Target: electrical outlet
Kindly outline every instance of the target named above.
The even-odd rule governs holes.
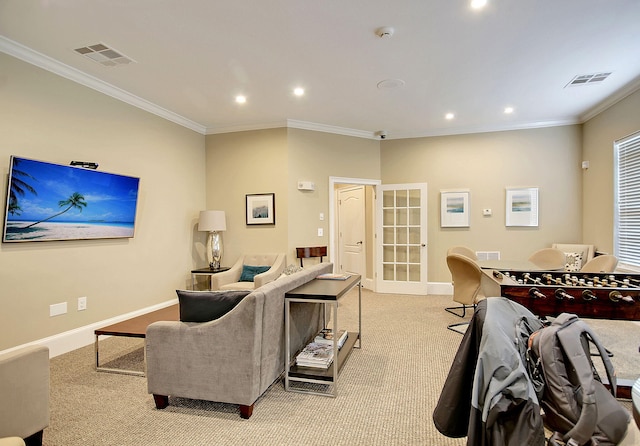
[[[50,317],[51,317],[67,313],[67,302],[64,302],[56,304],[50,305]]]
[[[78,311],[82,311],[87,309],[87,297],[79,297],[77,301],[77,309]]]
[[[318,236],[321,237],[323,236],[323,228],[318,228],[317,233]]]

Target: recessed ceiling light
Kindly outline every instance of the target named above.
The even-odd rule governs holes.
[[[471,1],[470,5],[472,9],[481,9],[486,6],[487,2],[487,0],[471,0]]]
[[[455,114],[453,113],[446,113],[445,118],[445,119],[450,120],[454,119],[455,118]]]
[[[246,97],[242,95],[237,95],[239,96],[236,96],[235,100],[237,103],[242,104],[246,103],[247,98]]]
[[[512,107],[505,107],[504,112],[506,114],[512,114],[514,112],[514,108]]]
[[[304,88],[300,87],[298,87],[293,90],[294,95],[299,96],[303,96],[305,92]]]

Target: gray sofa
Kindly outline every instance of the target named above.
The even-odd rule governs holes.
[[[49,355],[49,348],[42,346],[28,346],[0,356],[0,445],[42,445],[43,429],[48,426],[50,418],[49,407],[50,374]]]
[[[281,376],[285,368],[284,297],[285,293],[313,279],[318,275],[332,271],[333,263],[322,263],[266,284],[254,290],[229,312],[220,318],[212,321],[200,323],[174,321],[153,323],[146,330],[146,373],[149,393],[153,394],[157,409],[165,408],[169,402],[169,396],[236,404],[240,406],[241,418],[250,418],[256,400]],[[321,328],[322,310],[319,304],[302,304],[291,305],[291,335],[293,352],[302,347]]]

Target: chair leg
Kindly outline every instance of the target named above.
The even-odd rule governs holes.
[[[250,418],[252,414],[254,406],[254,404],[250,405],[239,405],[241,418],[246,419]]]
[[[24,440],[26,446],[42,446],[43,434],[43,430],[37,432],[26,438]]]
[[[445,308],[446,311],[456,316],[463,318],[466,316],[466,309],[469,308],[473,307],[475,311],[475,304],[473,305],[465,305],[453,307],[449,307]],[[462,314],[458,314],[453,310],[462,310]]]
[[[157,409],[164,409],[168,406],[169,402],[169,398],[165,395],[161,395],[153,394],[154,401]]]
[[[447,326],[448,329],[457,333],[462,334],[464,334],[463,333],[455,329],[455,327],[466,325],[469,325],[469,322],[460,322],[462,323],[451,324]]]

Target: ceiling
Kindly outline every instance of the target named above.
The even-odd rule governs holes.
[[[193,0],[0,0],[0,50],[136,105],[205,134],[285,126],[314,129],[374,138],[384,130],[388,139],[518,129],[580,123],[640,87],[640,0],[489,0],[485,8],[474,11],[467,0]],[[73,49],[102,43],[134,61],[108,68],[77,53]],[[576,75],[611,73],[604,81],[576,86],[567,86]],[[392,37],[379,37],[376,30],[386,26],[394,28]],[[306,93],[299,98],[292,93],[293,87],[303,87]],[[247,96],[244,105],[234,102],[238,94]],[[503,113],[506,106],[513,107],[513,114]],[[455,113],[454,119],[446,120],[445,113]]]

